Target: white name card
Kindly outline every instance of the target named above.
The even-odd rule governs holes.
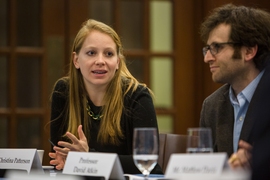
[[[220,176],[224,167],[224,166],[227,162],[227,154],[225,153],[198,153],[194,154],[172,154],[168,163],[168,165],[165,174],[165,178],[172,179],[199,177],[200,177],[200,179],[206,178],[216,177]]]
[[[21,170],[25,170],[29,173],[33,170],[43,172],[42,166],[37,152],[37,149],[4,149],[0,148],[0,169],[6,169]]]
[[[118,180],[124,179],[123,171],[117,154],[113,153],[102,153],[80,152],[72,152],[72,151],[68,153],[68,154],[63,171],[64,174],[71,174],[76,175],[91,176],[98,177],[102,176],[106,179],[120,179]]]
[[[56,175],[52,176],[51,174],[45,173],[31,173],[29,174],[16,171],[10,170],[12,171],[8,171],[5,175],[5,178],[3,179],[0,178],[2,180],[84,180],[84,178],[80,176],[74,176],[66,175],[59,173]]]

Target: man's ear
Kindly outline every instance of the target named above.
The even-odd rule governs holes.
[[[79,69],[80,68],[78,60],[78,56],[76,52],[73,52],[72,55],[73,63],[76,69]]]
[[[245,60],[248,61],[252,60],[255,56],[257,54],[258,46],[256,45],[253,47],[245,47]]]

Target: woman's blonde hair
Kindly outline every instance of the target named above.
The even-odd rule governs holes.
[[[123,138],[123,134],[120,123],[122,113],[124,109],[124,98],[128,91],[134,92],[138,85],[140,84],[146,87],[146,85],[138,82],[131,74],[127,68],[124,57],[122,44],[120,39],[116,32],[109,26],[101,22],[91,19],[84,22],[75,39],[73,45],[71,53],[75,52],[78,54],[80,51],[85,39],[91,31],[95,30],[99,31],[108,35],[112,38],[116,45],[119,62],[119,67],[110,83],[108,85],[103,101],[105,105],[102,108],[102,112],[103,116],[101,121],[100,128],[98,135],[98,142],[104,143],[119,144],[119,138]],[[68,122],[67,131],[68,131],[78,136],[77,131],[77,127],[81,124],[83,124],[83,129],[87,138],[90,138],[88,114],[86,109],[87,103],[87,95],[82,75],[80,69],[76,69],[73,63],[73,56],[71,56],[69,73],[68,74],[68,78],[63,78],[64,80],[69,81],[68,110],[66,115],[68,118]],[[150,89],[149,90],[152,96],[152,93]],[[82,113],[84,118],[82,120]]]

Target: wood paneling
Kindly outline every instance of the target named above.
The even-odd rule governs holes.
[[[175,79],[174,84],[175,88],[174,89],[175,93],[174,97],[176,110],[176,113],[174,125],[174,133],[186,134],[187,127],[195,126],[195,109],[194,105],[196,93],[194,79],[195,81],[194,68],[195,64],[194,37],[195,30],[194,17],[195,15],[193,11],[194,5],[194,1],[179,0],[175,0],[174,3],[174,32],[175,42],[174,47],[175,51],[174,70],[174,75]]]
[[[44,41],[44,46],[46,50],[45,53],[45,57],[47,64],[44,70],[47,75],[46,77],[46,82],[47,86],[46,90],[44,94],[46,100],[45,104],[46,110],[46,116],[42,127],[43,133],[43,146],[45,151],[44,154],[43,165],[49,165],[49,158],[48,154],[51,149],[50,143],[48,141],[50,134],[49,121],[50,117],[49,100],[49,96],[51,92],[53,85],[57,78],[63,75],[62,69],[58,69],[54,74],[51,70],[52,68],[50,64],[51,61],[57,61],[62,62],[63,65],[66,57],[64,50],[60,51],[58,50],[62,48],[55,48],[56,52],[51,50],[53,40],[54,44],[57,40],[60,41],[62,40],[63,44],[65,43],[65,22],[66,18],[65,14],[66,10],[65,4],[66,0],[43,0],[42,3],[42,21]],[[54,56],[50,54],[54,52]],[[63,57],[61,58],[53,58],[55,57]]]

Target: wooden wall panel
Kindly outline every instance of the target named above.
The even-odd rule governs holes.
[[[43,165],[49,165],[49,158],[48,153],[50,152],[51,146],[48,141],[50,134],[49,121],[50,117],[49,102],[49,96],[51,92],[53,84],[54,84],[56,79],[63,74],[60,68],[56,71],[51,67],[51,63],[54,62],[57,64],[63,64],[64,58],[64,50],[60,51],[61,47],[59,47],[59,44],[64,44],[65,42],[64,38],[65,30],[65,0],[46,0],[42,2],[42,7],[43,15],[42,19],[43,32],[44,42],[44,46],[46,50],[45,57],[45,61],[47,62],[48,66],[46,70],[48,76],[47,87],[48,87],[46,96],[47,110],[47,116],[45,121],[44,128],[42,128],[43,132],[43,146],[45,151],[44,154]],[[58,42],[55,47],[55,42]]]
[[[188,127],[195,126],[194,108],[195,96],[196,91],[194,82],[195,78],[194,73],[195,60],[194,49],[194,42],[193,40],[195,31],[193,19],[194,19],[194,5],[193,1],[179,0],[174,0],[174,28],[175,26],[174,32],[175,42],[174,46],[175,52],[174,70],[175,82],[174,81],[175,89],[175,95],[174,97],[176,110],[177,112],[175,117],[174,128],[174,132],[180,134],[186,134],[186,130]]]

